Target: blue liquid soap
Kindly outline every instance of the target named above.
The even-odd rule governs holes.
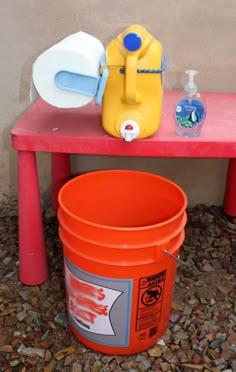
[[[200,135],[201,131],[206,115],[206,107],[205,103],[203,99],[199,93],[196,85],[194,81],[194,77],[198,72],[195,70],[186,70],[185,73],[189,75],[189,80],[185,86],[184,90],[185,92],[182,97],[181,96],[175,108],[174,117],[176,125],[176,134],[181,136],[192,137],[196,137]]]

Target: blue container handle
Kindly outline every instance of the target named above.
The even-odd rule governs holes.
[[[108,67],[104,64],[106,63],[104,54],[101,59],[102,72],[102,76],[95,76],[78,72],[69,71],[65,70],[61,70],[57,72],[54,78],[55,85],[60,89],[85,95],[93,97],[97,96],[96,97],[96,104],[99,105],[101,104],[107,81],[109,74]]]

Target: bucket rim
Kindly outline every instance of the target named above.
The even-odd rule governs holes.
[[[153,173],[143,171],[131,170],[127,170],[117,169],[115,170],[111,169],[109,170],[101,170],[91,171],[80,175],[73,178],[64,184],[59,191],[58,196],[59,207],[71,217],[77,221],[81,222],[90,226],[106,230],[125,231],[139,231],[150,230],[155,228],[164,226],[174,221],[180,217],[185,211],[187,207],[187,197],[185,193],[179,185],[168,179],[162,176],[157,175]],[[119,173],[125,173],[142,174],[149,177],[158,178],[170,184],[175,187],[179,191],[183,198],[183,205],[179,211],[175,216],[167,220],[160,223],[145,226],[131,227],[125,227],[100,224],[77,216],[68,209],[64,204],[62,200],[62,195],[64,191],[68,186],[68,185],[72,184],[76,182],[78,178],[82,178],[89,177],[92,173],[101,174],[108,173],[112,172]]]
[[[106,248],[123,249],[127,249],[127,245],[130,250],[135,249],[141,249],[149,247],[159,246],[167,244],[172,239],[176,238],[176,236],[181,234],[184,230],[185,224],[186,226],[187,218],[186,213],[184,213],[180,228],[176,229],[172,234],[168,234],[168,237],[156,240],[156,241],[147,242],[140,244],[135,243],[123,244],[123,246],[122,247],[122,243],[118,244],[103,242],[99,242],[99,246],[105,247]],[[69,234],[74,237],[74,238],[79,239],[89,244],[93,244],[97,245],[99,241],[95,241],[86,237],[78,235],[67,226],[62,219],[60,215],[60,211],[58,211],[59,219],[59,231],[61,230],[65,230],[67,234]]]
[[[182,230],[179,235],[179,239],[172,248],[168,250],[169,253],[173,255],[177,252],[175,251],[180,251],[181,246],[183,243],[185,236],[184,230]],[[69,243],[64,241],[62,235],[63,237],[63,231],[61,231],[60,239],[61,239],[63,245],[63,249],[78,254],[78,250],[75,248]],[[142,266],[145,265],[149,264],[149,265],[157,262],[159,263],[162,261],[155,259],[151,259],[146,256],[146,258],[145,256],[146,262],[142,257],[141,263],[142,261]],[[106,258],[106,265],[119,266],[120,262],[118,265],[117,261],[111,258],[111,261],[109,261],[109,256],[107,257]],[[90,258],[89,254],[86,255],[86,253],[80,251],[79,253],[80,257],[82,257],[88,259]],[[98,258],[93,256],[93,260],[96,260],[97,263],[104,264],[104,260],[98,259]],[[162,249],[161,247],[159,254],[166,259],[164,250],[164,246]],[[130,263],[126,266],[137,266],[136,261],[133,265],[129,262]],[[152,246],[148,247],[142,247],[141,249],[146,248],[151,248],[149,247],[155,248],[155,246]],[[132,251],[132,248],[128,247],[129,251]],[[68,259],[68,255],[65,254],[65,258]],[[105,248],[109,248],[111,247],[107,247]]]

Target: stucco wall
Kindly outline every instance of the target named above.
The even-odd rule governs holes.
[[[162,42],[168,63],[164,81],[164,89],[181,89],[183,71],[187,68],[199,69],[198,84],[201,91],[236,91],[236,42],[236,1],[209,0],[205,1],[193,0],[151,0],[147,1],[135,0],[124,1],[94,0],[58,0],[54,1],[24,0],[0,1],[0,69],[1,79],[0,100],[1,104],[0,127],[0,148],[1,152],[0,163],[0,199],[7,195],[15,195],[17,191],[16,154],[11,148],[10,131],[13,124],[29,105],[28,95],[32,63],[39,54],[53,44],[68,35],[81,30],[89,33],[100,39],[104,45],[130,24],[139,23],[147,27],[150,32]],[[85,156],[79,158],[72,156],[73,172],[104,168],[131,168],[152,171],[168,177],[177,182],[186,190],[191,205],[199,202],[222,204],[227,160],[206,160],[134,159],[94,157]],[[49,154],[38,155],[42,193],[50,188],[50,169]]]

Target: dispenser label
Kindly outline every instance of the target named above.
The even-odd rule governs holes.
[[[204,106],[201,101],[194,99],[184,99],[180,101],[176,107],[176,118],[179,124],[183,127],[188,128],[192,128],[196,125],[202,123],[205,118],[206,113],[205,110]]]
[[[67,259],[65,259],[65,279],[67,295],[67,302],[69,321],[73,328],[82,336],[94,342],[109,346],[129,346],[130,326],[131,304],[133,279],[113,279],[93,275],[78,268]]]
[[[136,327],[136,331],[140,331],[145,329],[150,328],[149,337],[151,337],[157,333],[157,326],[160,321],[161,317],[162,302],[164,293],[164,289],[166,274],[166,270],[151,276],[145,277],[139,279],[139,290],[137,312]]]

